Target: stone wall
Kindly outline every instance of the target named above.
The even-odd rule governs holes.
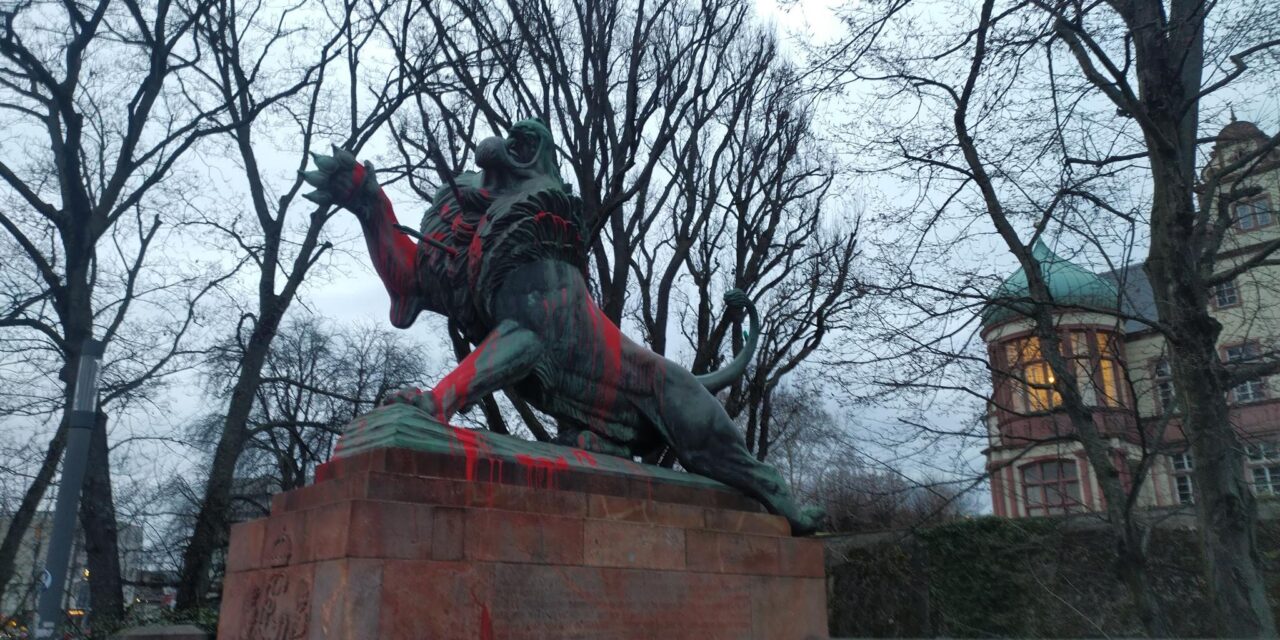
[[[826,542],[830,632],[833,637],[1064,637],[1141,636],[1145,634],[1130,602],[1127,590],[1114,573],[1115,551],[1106,527],[1093,519],[1009,519],[983,517],[920,530],[829,537]],[[1172,518],[1152,533],[1150,565],[1155,584],[1171,624],[1179,636],[1201,637],[1213,635],[1212,620],[1203,592],[1197,534],[1186,517]],[[1267,568],[1272,605],[1280,611],[1280,521],[1268,517],[1258,529]],[[1274,502],[1266,511],[1276,511]]]

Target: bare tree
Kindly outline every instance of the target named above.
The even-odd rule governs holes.
[[[74,393],[74,367],[85,339],[94,337],[108,344],[101,404],[113,408],[144,398],[166,375],[187,364],[185,339],[197,315],[199,299],[220,279],[156,269],[157,241],[175,221],[168,211],[183,211],[182,203],[161,187],[197,139],[212,132],[208,120],[214,112],[175,103],[179,84],[199,54],[189,43],[193,26],[207,9],[207,3],[104,1],[87,3],[7,3],[0,10],[0,112],[7,134],[0,166],[0,223],[8,249],[21,259],[3,266],[6,281],[19,287],[8,291],[0,323],[6,353],[18,356],[34,379],[45,366],[58,370],[57,391],[41,397],[38,386],[27,388],[29,395],[12,406],[21,415],[60,413]],[[93,580],[94,615],[100,622],[119,616],[122,608],[107,442],[101,423],[91,442],[90,463],[95,470],[86,481],[81,512],[92,567],[103,572]],[[65,444],[65,413],[0,545],[0,593],[12,577],[15,553],[54,475]],[[154,304],[168,310],[157,315],[138,308]]]
[[[383,34],[407,32],[389,25],[407,25],[418,10],[413,4],[371,4],[349,0],[317,6],[274,8],[264,3],[217,2],[200,26],[201,42],[209,48],[212,64],[203,70],[218,103],[226,105],[225,126],[234,151],[234,160],[242,169],[251,214],[246,219],[208,220],[204,223],[234,243],[258,267],[255,302],[243,311],[236,338],[242,355],[194,529],[184,557],[178,607],[196,607],[207,595],[213,553],[226,543],[234,470],[251,436],[250,421],[271,345],[302,284],[332,245],[321,239],[321,231],[337,209],[296,199],[302,178],[276,179],[270,162],[263,162],[264,127],[285,121],[297,128],[288,143],[295,173],[306,167],[308,153],[325,137],[346,149],[360,151],[413,92],[422,90],[402,64],[378,65],[370,52]],[[294,29],[304,9],[319,22],[316,29]],[[432,59],[431,49],[409,51],[415,62]],[[263,72],[265,64],[279,64],[286,73],[270,76]],[[315,52],[308,60],[300,51]]]
[[[1156,317],[1133,317],[1121,309],[1118,321],[1139,322],[1164,338],[1180,409],[1179,423],[1197,460],[1194,473],[1207,562],[1206,582],[1224,633],[1231,636],[1274,636],[1274,619],[1267,603],[1254,531],[1255,510],[1227,400],[1231,387],[1280,368],[1269,357],[1245,366],[1222,362],[1217,351],[1221,328],[1207,304],[1212,287],[1270,262],[1276,243],[1265,244],[1245,261],[1227,259],[1221,242],[1234,222],[1230,204],[1249,196],[1247,177],[1280,142],[1267,138],[1200,178],[1201,104],[1246,76],[1279,44],[1274,10],[1259,2],[1229,10],[1214,3],[1144,0],[1003,3],[988,0],[976,14],[952,3],[894,2],[849,14],[852,34],[830,58],[847,76],[891,86],[875,99],[899,101],[898,109],[867,125],[881,168],[913,177],[930,219],[912,218],[896,289],[921,298],[916,311],[930,314],[934,296],[949,299],[950,312],[991,303],[1031,319],[1040,351],[1053,375],[1047,380],[1015,380],[1053,396],[1070,426],[1060,436],[1081,442],[1100,484],[1119,553],[1118,573],[1128,586],[1149,634],[1167,635],[1165,617],[1147,576],[1146,540],[1150,524],[1135,506],[1162,444],[1168,420],[1147,421],[1135,430],[1143,451],[1136,460],[1115,461],[1107,441],[1114,435],[1084,393],[1094,373],[1076,367],[1055,320],[1063,310],[1118,312],[1054,299],[1046,280],[1047,263],[1033,249],[1039,240],[1062,234],[1088,246],[1092,255],[1106,257],[1118,276],[1138,238],[1150,233],[1150,249],[1144,265],[1155,296]],[[954,276],[935,283],[916,274],[935,237],[974,237],[974,214],[1023,267],[1028,291],[1019,299],[990,299],[991,282]],[[954,360],[975,357],[952,355],[964,327],[950,321],[937,338],[912,344],[911,353]],[[1143,178],[1152,186],[1149,195],[1134,192],[1131,181]],[[948,383],[916,379],[909,383],[944,388]]]
[[[237,467],[237,478],[273,478],[273,485],[283,491],[304,486],[318,464],[328,460],[336,438],[353,418],[375,407],[390,392],[421,381],[431,360],[418,348],[385,329],[353,327],[330,328],[313,317],[286,322],[272,344],[249,421],[249,438]],[[244,354],[235,343],[218,352],[212,363],[214,383],[225,393],[231,389]],[[216,430],[200,439],[211,444],[217,442]]]

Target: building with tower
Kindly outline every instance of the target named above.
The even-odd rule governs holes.
[[[1187,450],[1162,336],[1143,320],[1157,320],[1151,285],[1139,264],[1097,274],[1073,261],[1071,251],[1039,242],[1032,249],[1055,303],[1054,317],[1063,349],[1100,434],[1105,436],[1117,461],[1138,459],[1147,451],[1157,456],[1137,500],[1143,507],[1175,507],[1195,501],[1191,474],[1195,461]],[[1053,375],[1033,331],[1033,321],[1019,311],[1017,300],[1029,298],[1026,274],[1021,269],[1003,282],[992,297],[1003,302],[987,306],[981,314],[981,332],[993,374],[993,393],[989,404],[987,461],[995,515],[1009,517],[1040,516],[1103,510],[1102,496],[1096,478],[1053,388]],[[1280,344],[1280,266],[1257,266],[1209,292],[1213,316],[1222,324],[1218,353],[1225,362],[1244,362],[1273,353]],[[1246,195],[1223,208],[1226,229],[1215,270],[1219,273],[1256,255],[1263,246],[1280,238],[1274,205],[1280,201],[1280,152],[1274,152],[1239,175],[1227,175],[1220,183]],[[1230,391],[1231,418],[1245,448],[1246,476],[1258,496],[1280,496],[1280,378],[1276,376],[1246,381]],[[1203,175],[1208,178],[1269,138],[1254,123],[1234,120],[1219,133]],[[1126,464],[1118,464],[1122,482],[1128,483]]]

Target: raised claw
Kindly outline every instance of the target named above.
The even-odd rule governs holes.
[[[312,186],[318,188],[324,188],[328,182],[328,172],[323,170],[316,170],[312,171],[305,171],[299,172],[305,181]]]
[[[332,145],[333,156],[336,161],[342,164],[347,165],[354,164],[356,160],[355,156],[351,152],[336,145]]]
[[[321,191],[314,191],[312,192],[303,194],[303,197],[319,205],[325,205],[332,204],[332,198],[328,193]]]
[[[313,162],[318,169],[325,172],[332,172],[339,168],[340,164],[337,159],[331,156],[327,156],[315,152],[311,152]]]

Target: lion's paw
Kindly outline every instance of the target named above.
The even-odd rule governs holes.
[[[827,523],[827,514],[822,508],[814,506],[807,506],[801,508],[799,516],[791,521],[792,536],[806,536],[817,532]]]
[[[347,207],[358,213],[356,203],[361,200],[357,197],[363,192],[377,193],[378,187],[373,166],[368,162],[358,166],[355,156],[350,152],[334,145],[331,157],[312,152],[314,170],[299,172],[305,182],[317,190],[304,194],[304,198],[321,205],[336,204]]]
[[[395,404],[408,404],[416,407],[424,411],[433,416],[437,413],[434,398],[431,394],[425,393],[422,389],[415,387],[397,390],[388,394],[381,402],[381,406],[387,406]]]

